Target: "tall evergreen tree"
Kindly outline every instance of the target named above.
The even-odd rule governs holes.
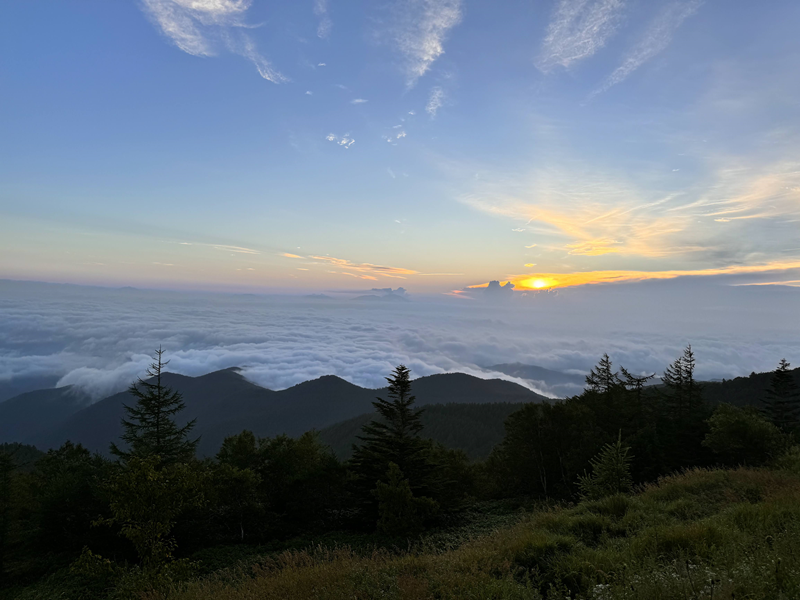
[[[645,386],[649,380],[655,378],[655,373],[650,375],[640,376],[636,376],[632,374],[624,367],[620,367],[620,372],[622,376],[620,379],[622,383],[629,392],[633,392],[637,404],[641,405],[643,391]]]
[[[711,414],[703,399],[703,388],[695,379],[696,360],[691,345],[687,345],[683,352],[665,371],[661,379],[664,385],[662,392],[663,421],[660,428],[663,434],[664,466],[665,470],[672,470],[680,467],[701,464],[708,456],[708,449],[700,444],[708,428],[706,420]]]
[[[681,422],[691,418],[702,404],[702,387],[695,379],[694,374],[696,366],[696,360],[690,343],[684,350],[682,356],[678,357],[665,371],[661,379],[665,387],[667,407],[670,413],[669,418],[674,421]]]
[[[592,368],[585,379],[586,385],[590,391],[607,394],[613,391],[619,384],[619,380],[617,374],[612,369],[612,363],[610,358],[606,352],[596,367]]]
[[[146,371],[150,380],[139,379],[129,387],[129,392],[136,400],[136,406],[123,405],[127,415],[122,421],[124,432],[121,437],[128,447],[125,451],[112,442],[111,453],[126,461],[132,458],[146,458],[158,455],[165,464],[186,462],[194,457],[199,438],[191,440],[187,437],[195,425],[196,419],[179,428],[173,417],[186,407],[180,393],[164,385],[162,381],[164,370],[169,361],[162,360],[164,352],[161,347],[155,352],[154,361]]]
[[[379,398],[373,404],[380,417],[362,428],[363,435],[358,438],[363,444],[354,447],[351,465],[357,477],[357,486],[362,499],[373,505],[371,492],[379,481],[385,479],[391,462],[397,466],[408,481],[411,490],[415,496],[425,496],[431,492],[433,467],[428,456],[429,444],[419,436],[423,426],[420,418],[422,410],[413,408],[415,398],[411,393],[410,370],[401,364],[393,372],[391,377],[386,378],[388,382],[388,400]]]
[[[762,410],[767,418],[778,428],[787,433],[796,431],[800,422],[800,390],[794,380],[790,367],[790,363],[782,358],[777,368],[774,372],[762,404]]]
[[[696,366],[696,362],[691,344],[688,344],[684,351],[682,359],[683,375],[682,379],[684,383],[686,400],[690,411],[694,411],[702,402],[702,387],[695,379],[694,374]]]
[[[684,415],[686,411],[686,407],[684,381],[683,357],[679,357],[665,370],[661,378],[662,382],[665,386],[667,407],[670,411],[670,418],[681,419]]]

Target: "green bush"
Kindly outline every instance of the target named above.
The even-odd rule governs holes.
[[[720,404],[708,421],[709,430],[702,444],[709,448],[726,464],[758,466],[765,464],[786,450],[787,446],[787,439],[778,428],[762,416],[753,408],[740,408],[726,404]]]

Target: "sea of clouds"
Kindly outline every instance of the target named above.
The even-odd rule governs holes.
[[[719,286],[693,287],[674,282],[520,295],[499,303],[477,295],[471,299],[409,296],[410,302],[359,302],[344,294],[321,298],[172,292],[0,281],[0,388],[22,381],[57,381],[57,386],[76,385],[97,399],[123,389],[146,369],[154,349],[161,345],[167,352],[171,371],[194,376],[237,365],[251,381],[272,389],[281,389],[330,373],[362,386],[378,388],[395,365],[405,363],[416,376],[457,371],[488,377],[513,378],[485,369],[493,364],[517,362],[584,374],[604,352],[633,372],[660,372],[691,342],[697,355],[699,376],[712,379],[772,370],[780,357],[800,362],[800,324],[796,318],[800,290],[760,290]],[[524,382],[534,390],[552,395],[545,383]]]

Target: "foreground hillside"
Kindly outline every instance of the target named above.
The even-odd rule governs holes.
[[[458,535],[431,537],[410,551],[355,552],[342,545],[318,545],[302,551],[289,551],[238,564],[172,589],[170,593],[142,597],[182,600],[226,600],[302,598],[351,599],[383,598],[412,599],[434,598],[667,599],[797,598],[800,594],[800,477],[792,472],[742,469],[732,470],[693,470],[649,484],[632,496],[617,495],[571,507],[535,511],[523,516],[519,523],[458,545]],[[448,538],[455,547],[441,541]]]

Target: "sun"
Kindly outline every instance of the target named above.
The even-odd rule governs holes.
[[[540,289],[546,287],[548,285],[546,281],[542,279],[537,279],[532,282],[532,287],[536,289]]]

